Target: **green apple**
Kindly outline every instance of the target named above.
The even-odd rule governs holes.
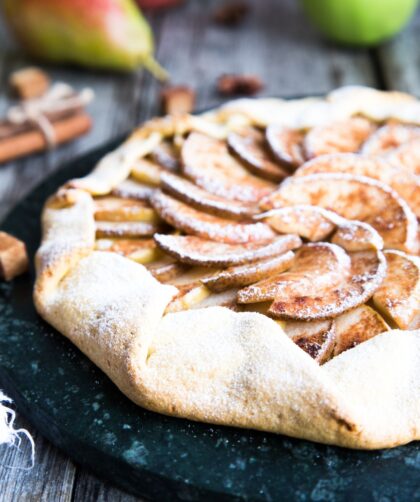
[[[329,38],[338,42],[351,45],[370,46],[377,44],[397,34],[409,20],[418,4],[418,0],[300,0],[307,15],[320,30]]]

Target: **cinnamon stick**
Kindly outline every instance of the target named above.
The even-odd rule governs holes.
[[[41,131],[35,129],[8,137],[0,141],[0,164],[17,158],[46,150],[48,146],[45,138]],[[80,111],[70,116],[63,118],[52,123],[56,142],[58,144],[62,144],[78,137],[84,134],[90,130],[92,123],[91,119],[87,113]]]
[[[10,137],[15,135],[30,132],[32,132],[39,129],[31,122],[26,122],[19,124],[13,123],[6,119],[0,121],[0,145],[3,140]],[[72,116],[76,113],[83,111],[83,107],[78,107],[70,110],[49,112],[50,113],[45,113],[45,117],[51,122],[56,122],[63,119],[68,118]]]

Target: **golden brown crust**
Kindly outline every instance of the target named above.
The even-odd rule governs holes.
[[[35,305],[41,316],[72,341],[96,364],[103,370],[130,399],[142,406],[162,413],[207,422],[263,430],[347,447],[371,449],[396,446],[420,438],[420,331],[388,331],[342,353],[320,366],[285,334],[278,323],[259,313],[235,312],[218,306],[164,315],[165,310],[177,292],[176,287],[160,284],[145,267],[117,254],[94,250],[95,236],[94,206],[91,194],[108,194],[129,175],[130,168],[125,146],[122,165],[112,156],[86,179],[74,181],[65,189],[48,201],[43,214],[43,240],[36,257],[37,277],[34,293]],[[226,138],[222,119],[228,121],[239,114],[233,107],[197,121],[189,116],[154,121],[132,136],[128,143],[136,142],[135,155],[153,151],[155,140],[192,129]],[[310,123],[319,104],[335,118],[343,118],[343,102],[349,103],[348,91],[344,99],[340,93],[331,95],[326,101],[310,100],[288,106],[273,99],[267,109],[246,104],[242,116],[252,125],[261,125],[270,112],[281,110],[280,116],[290,121],[284,125]],[[403,95],[354,90],[351,94],[352,112],[383,120],[382,108],[378,104],[387,99],[389,113],[411,121],[418,111],[417,103]]]

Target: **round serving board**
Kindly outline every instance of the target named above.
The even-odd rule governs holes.
[[[372,452],[352,451],[264,433],[203,424],[167,417],[147,411],[131,403],[98,368],[65,338],[37,316],[32,302],[33,270],[10,283],[0,282],[0,385],[15,401],[19,410],[43,435],[77,462],[133,494],[159,500],[223,500],[227,499],[321,501],[360,500],[367,501],[414,500],[420,497],[420,444],[416,443],[395,449]],[[69,164],[36,189],[12,211],[1,227],[25,241],[32,259],[40,240],[40,212],[45,199],[67,180],[88,173],[100,157],[116,146],[115,142]]]

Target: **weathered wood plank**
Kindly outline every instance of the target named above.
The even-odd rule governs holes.
[[[266,82],[265,95],[283,95],[287,96],[305,93],[322,93],[341,85],[359,83],[375,86],[375,77],[366,51],[340,50],[325,43],[305,20],[295,0],[252,2],[252,10],[242,25],[235,28],[220,27],[210,21],[214,6],[221,2],[189,2],[165,17],[158,52],[159,59],[170,71],[176,82],[188,83],[198,89],[198,107],[219,103],[223,100],[215,91],[216,80],[222,73],[241,72],[257,73]]]
[[[420,9],[413,18],[405,30],[393,40],[383,45],[377,52],[384,80],[387,88],[399,90],[415,94],[420,96],[420,64],[419,41],[420,19]]]
[[[99,480],[85,471],[79,472],[75,484],[73,495],[73,501],[80,501],[113,502],[140,502],[141,500],[117,489],[105,482]]]
[[[0,446],[0,499],[9,502],[37,502],[41,501],[70,502],[76,469],[73,463],[32,429],[22,418],[17,418],[17,428],[23,427],[31,430],[36,446],[36,460],[33,469],[28,469],[31,465],[31,449],[29,441],[23,435],[20,447],[12,447]]]

